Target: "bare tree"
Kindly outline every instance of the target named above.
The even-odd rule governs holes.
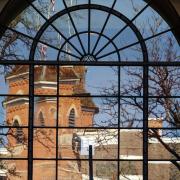
[[[179,144],[174,142],[173,138],[178,138],[179,134],[178,130],[162,130],[163,134],[159,133],[158,127],[160,129],[164,127],[173,128],[180,128],[180,99],[175,97],[179,95],[180,83],[180,68],[173,66],[153,66],[149,68],[149,72],[148,76],[149,86],[148,88],[150,97],[151,95],[154,98],[149,98],[148,107],[149,111],[148,113],[148,117],[155,120],[162,119],[162,126],[158,126],[154,125],[154,127],[149,124],[149,139],[156,138],[161,145],[172,155],[174,159],[178,160],[180,158],[179,153]],[[143,100],[138,97],[143,96],[143,67],[121,67],[121,87],[120,89],[121,95],[128,96],[133,96],[129,98],[121,98],[120,103],[120,123],[121,127],[131,128],[132,127],[142,127],[143,123]],[[161,36],[152,39],[148,44],[148,52],[150,61],[159,62],[163,61],[170,62],[179,61],[178,50],[174,43],[174,39],[173,35],[164,36],[163,41]],[[154,35],[158,33],[162,27],[162,19],[153,16],[153,23],[147,20],[147,24],[140,27],[142,32],[147,32],[143,29],[148,28],[149,33]],[[109,110],[118,105],[118,101],[112,101],[107,98],[103,103],[108,108],[104,109],[108,115],[112,113],[112,118],[106,119],[107,123],[113,124],[112,119],[117,118],[118,114],[117,110],[114,112]],[[115,84],[112,84],[112,88],[102,89],[102,94],[115,95],[118,93],[113,91]],[[168,144],[163,141],[163,137],[167,137],[171,138],[172,143]],[[177,167],[180,171],[180,164],[176,161],[170,161]],[[141,49],[136,47],[137,48],[133,48],[134,51],[141,52]],[[117,70],[114,71],[118,74]],[[142,61],[140,58],[138,60]]]

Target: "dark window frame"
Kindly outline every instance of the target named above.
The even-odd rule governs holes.
[[[29,124],[25,127],[29,130],[28,138],[28,158],[25,160],[28,160],[28,179],[31,180],[33,177],[33,141],[33,130],[35,129],[33,121],[34,117],[34,97],[35,99],[34,90],[34,65],[53,65],[57,67],[57,79],[59,79],[59,70],[60,66],[66,65],[83,66],[118,66],[118,76],[119,80],[118,86],[120,90],[120,71],[121,67],[128,66],[138,66],[143,68],[143,97],[142,95],[143,101],[143,148],[143,178],[148,180],[148,133],[149,129],[148,124],[148,102],[150,97],[148,91],[148,71],[149,67],[162,66],[180,66],[179,62],[152,62],[148,61],[148,51],[144,42],[162,34],[169,32],[173,30],[173,28],[171,28],[162,32],[152,36],[144,39],[139,32],[136,27],[132,25],[133,20],[129,21],[123,16],[119,17],[124,19],[131,26],[135,33],[139,38],[138,42],[132,45],[140,44],[143,52],[143,62],[132,62],[134,61],[125,62],[121,61],[119,54],[118,56],[120,60],[116,62],[112,61],[107,62],[95,61],[83,61],[84,56],[89,54],[85,54],[80,57],[80,61],[59,61],[59,54],[56,61],[49,60],[45,61],[38,61],[34,60],[34,55],[37,44],[40,40],[41,35],[47,26],[53,21],[60,16],[62,12],[54,16],[49,20],[31,3],[28,1],[29,5],[33,7],[46,21],[46,22],[37,34],[35,38],[27,37],[33,40],[30,56],[28,61],[12,60],[7,60],[1,61],[1,64],[8,65],[29,65],[30,70],[29,71]],[[89,15],[93,8],[104,11],[109,11],[111,13],[118,14],[112,9],[102,6],[92,5],[89,0],[89,4],[82,5],[78,5],[77,7],[68,7],[66,6],[63,12],[64,14],[79,9],[88,9]],[[120,150],[119,146],[120,140],[120,130],[123,129],[120,125],[120,117],[118,117],[118,128],[113,128],[118,130],[118,155],[120,154]],[[57,145],[56,154],[56,180],[58,175],[58,161],[62,159],[58,155],[58,147]],[[51,97],[57,97],[57,112],[56,116],[59,117],[58,107],[59,101],[59,97],[70,97],[68,96],[63,96],[59,94],[59,86],[58,86],[57,95]],[[90,25],[89,23],[87,34],[88,32],[88,52],[90,55]],[[65,128],[69,127],[58,127],[58,121],[55,128],[56,130],[56,144],[58,144],[58,129]],[[138,17],[149,5],[148,3],[133,19]],[[119,90],[117,96],[119,104],[120,107],[120,99],[122,97]],[[118,168],[118,176],[119,174],[119,169],[121,158],[120,160],[119,155],[117,160]],[[5,27],[15,32],[17,31],[9,27]],[[63,49],[58,49],[60,54]],[[68,43],[70,39],[65,38]],[[102,159],[95,159],[98,161],[102,161]],[[74,35],[79,36],[79,32]],[[98,35],[103,36],[102,32]],[[101,96],[93,96],[96,97],[103,97]],[[21,34],[20,31],[16,33]],[[115,49],[119,51],[118,47]],[[72,127],[74,128],[78,129],[78,127]],[[104,161],[108,161],[105,158]],[[161,159],[157,160],[161,162]],[[62,36],[61,32],[58,31]],[[59,80],[57,83],[60,84]],[[86,127],[80,127],[83,128],[88,128]],[[50,45],[45,43],[44,43],[46,45]],[[124,47],[125,49],[129,47]],[[96,57],[93,58],[96,60]],[[69,128],[72,128],[70,125]],[[111,41],[113,40],[109,39]]]

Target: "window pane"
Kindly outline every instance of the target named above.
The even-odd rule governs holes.
[[[117,143],[118,135],[118,131],[113,129],[97,129],[99,130],[93,129],[73,129],[67,128],[69,129],[59,129],[59,150],[58,155],[59,153],[59,158],[66,159],[88,159],[89,157],[89,145],[93,145],[93,159],[116,159],[118,155],[118,148]]]
[[[15,96],[0,96],[0,113],[1,111],[0,125],[5,126],[13,126],[14,121],[17,120],[18,120],[20,126],[27,126],[29,122],[29,97],[25,96],[22,96],[19,95]]]
[[[35,97],[34,100],[34,126],[56,126],[57,120],[57,102],[56,97],[48,97],[42,96],[44,97]]]
[[[56,95],[57,93],[57,70],[56,66],[45,66],[39,65],[34,67],[34,90],[36,95]]]
[[[117,173],[118,169],[117,165],[117,161],[94,161],[93,164],[94,170],[93,168],[93,173],[94,177],[96,177],[104,179],[117,179]]]
[[[32,44],[32,40],[25,36],[21,35],[17,32],[12,31],[10,30],[6,30],[6,31],[0,40],[1,53],[0,58],[1,56],[1,60],[29,60],[29,50]]]
[[[132,127],[137,127],[139,128],[143,126],[143,100],[142,98],[138,98],[134,97],[132,98],[121,98],[120,101],[120,126],[123,127],[131,128]]]
[[[67,180],[72,180],[84,178],[86,180],[86,179],[88,175],[85,173],[89,173],[86,171],[88,167],[88,161],[83,161],[79,160],[75,161],[70,160],[72,161],[65,160],[67,161],[60,160],[59,162],[58,160],[58,180],[62,180],[60,179]]]
[[[33,163],[33,180],[39,179],[44,180],[55,180],[56,178],[55,179],[56,175],[56,162],[51,160],[40,160],[42,161],[38,160],[34,160]]]
[[[133,67],[129,66],[131,67],[123,67],[119,70],[121,71],[120,81],[121,95],[128,96],[142,96],[143,94],[143,68],[141,67]]]
[[[75,112],[74,123],[74,127],[117,127],[118,125],[118,111],[117,98],[108,98],[78,97],[60,97],[59,100],[59,127],[68,127],[69,125],[69,117],[71,109],[74,108]]]
[[[120,145],[119,143],[120,149],[120,159],[141,159],[139,160],[143,159],[143,131],[141,130],[133,130],[128,129],[124,130],[120,130]]]
[[[143,168],[142,166],[142,162],[140,161],[123,161],[121,162],[120,163],[120,179],[124,180],[129,179],[136,179],[141,180],[143,179],[142,172]]]
[[[173,67],[167,66],[163,66],[165,67],[159,66],[155,67],[150,67],[149,70],[149,95],[156,96],[179,96],[180,94],[179,90],[180,86],[180,68],[172,66]]]
[[[167,179],[165,178],[172,179],[179,179],[180,177],[180,173],[178,171],[177,167],[173,166],[175,165],[173,164],[169,161],[149,161],[148,164],[148,172],[149,176],[148,178],[149,180],[160,179]]]
[[[5,174],[8,180],[9,179],[16,179],[20,177],[23,179],[27,179],[28,177],[28,171],[27,173],[28,169],[27,170],[28,166],[28,162],[24,160],[3,160],[2,164],[3,166],[3,168],[4,166],[6,170],[6,174]]]
[[[29,92],[29,69],[28,65],[9,65],[3,66],[5,65],[0,65],[0,85],[1,83],[0,92],[1,94],[5,94],[20,95],[27,95]]]
[[[33,157],[36,158],[45,158],[43,159],[55,158],[56,156],[56,133],[55,129],[43,128],[34,128],[33,135]]]
[[[172,98],[167,97],[163,98],[150,98],[149,101],[149,118],[153,120],[153,119],[155,120],[157,119],[162,120],[158,122],[161,123],[161,127],[178,127],[179,125],[179,112],[180,102],[180,98]],[[157,126],[159,127],[160,124]]]
[[[21,128],[16,125],[18,127],[14,128],[1,128],[0,133],[0,156],[3,158],[25,158],[27,157],[28,145],[27,147],[28,141],[28,129],[26,128]]]
[[[179,144],[180,140],[180,130],[174,130],[156,129],[150,129],[149,131],[149,135],[148,142],[149,140],[148,149],[149,155],[148,153],[149,159],[178,159],[180,152],[180,148]]]

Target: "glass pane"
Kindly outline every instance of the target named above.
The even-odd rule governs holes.
[[[38,43],[34,52],[34,60],[36,60],[41,61],[41,60],[45,61],[47,60],[52,61],[56,61],[58,56],[58,52],[57,47],[52,47],[42,43]]]
[[[120,61],[120,56],[118,52],[119,51],[117,51],[113,49],[113,51],[108,53],[107,52],[106,53],[104,49],[104,53],[102,53],[98,56],[95,58],[99,61],[103,61],[101,62],[106,61],[106,62],[111,61]],[[112,48],[112,45],[111,46]]]
[[[148,178],[149,180],[160,179],[179,179],[180,177],[180,172],[179,172],[177,167],[169,161],[149,161],[148,164],[148,174],[149,174]]]
[[[29,60],[29,50],[32,44],[32,40],[28,38],[25,36],[19,34],[10,30],[6,30],[3,36],[1,37],[0,42],[1,55],[0,56],[1,60]]]
[[[129,66],[131,67],[123,67],[119,70],[121,71],[120,81],[121,95],[128,96],[142,96],[143,94],[143,68],[141,67],[133,67]]]
[[[113,96],[117,96],[118,92],[118,74],[117,67],[113,67],[103,66],[99,67],[95,66],[88,66],[90,67],[86,67],[85,82],[85,90],[92,95],[102,95]]]
[[[180,138],[180,130],[174,130],[156,129],[150,129],[149,132],[149,142],[148,147],[149,159],[178,159],[180,152],[179,142]]]
[[[108,21],[104,31],[103,34],[104,34],[110,38],[112,38],[119,33],[119,32],[125,25],[125,24],[121,19],[116,16],[111,14]]]
[[[34,66],[34,93],[37,95],[56,95],[57,93],[57,68],[56,66],[52,66],[36,65],[38,66]]]
[[[2,179],[2,180],[13,179],[19,179],[19,177],[24,180],[28,179],[28,162],[25,160],[3,160],[1,163],[1,169],[2,167],[0,176]],[[7,177],[4,179],[3,178],[3,177]]]
[[[41,1],[37,0],[35,1],[33,1],[33,5],[48,19],[49,19],[58,12],[64,9],[63,1],[58,1],[58,4],[57,1],[53,1],[45,0]]]
[[[87,31],[88,27],[88,10],[84,9],[86,10],[81,9],[83,10],[78,10],[70,13],[71,16],[74,24],[77,31],[78,32]],[[75,31],[74,27],[73,30],[74,31]]]
[[[143,13],[142,13],[135,19],[134,23],[139,30],[143,36],[145,38],[146,38],[153,35],[161,32],[165,30],[169,29],[169,27],[167,23],[162,18],[158,13],[149,6],[149,7],[145,9]]]
[[[95,54],[98,53],[99,53],[99,52],[102,48],[102,52],[104,48],[104,46],[109,42],[108,35],[107,37],[99,34],[100,38],[98,42],[97,39],[98,41],[98,36],[95,42],[96,44],[97,42],[97,45],[93,47],[93,50]],[[111,49],[112,47],[114,51],[115,50],[115,46],[111,46]],[[105,54],[107,52],[105,51],[104,51]],[[92,40],[94,39],[92,38],[91,38]]]
[[[75,5],[88,4],[88,0],[74,0],[76,1],[69,0],[65,0],[67,6],[70,7]]]
[[[16,120],[14,124],[16,125],[16,128],[1,128],[0,131],[0,154],[1,158],[27,158],[28,144],[28,129],[26,128],[21,128],[17,120]]]
[[[45,30],[40,38],[40,40],[43,44],[44,43],[48,44],[56,48],[60,48],[62,44],[63,44],[65,40],[61,35],[62,34],[59,34],[63,32],[58,32],[56,29],[51,26],[48,26]]]
[[[79,160],[75,161],[70,160],[72,161],[65,160],[67,161],[60,160],[59,162],[58,160],[58,180],[62,180],[60,179],[67,180],[72,180],[85,179],[85,180],[89,177],[88,176],[86,173],[86,172],[89,173],[86,171],[88,168],[88,161],[83,161]]]
[[[172,66],[173,67],[167,66],[163,66],[165,67],[159,66],[155,67],[150,67],[149,70],[149,95],[156,96],[179,96],[180,94],[180,90],[179,92],[180,86],[180,68]]]
[[[112,7],[112,5],[114,1],[115,0],[109,0],[105,2],[103,1],[105,0],[91,0],[91,3],[94,4],[98,4],[103,6]]]
[[[93,159],[115,159],[118,157],[118,153],[117,140],[118,131],[113,129],[97,129],[99,130],[93,129],[73,129],[69,128],[67,129],[59,129],[59,150],[58,155],[59,153],[59,158],[65,159],[69,158],[74,159],[88,159],[89,157],[89,145],[92,145],[92,151]]]
[[[115,6],[115,10],[119,11],[120,12],[126,16],[127,18],[131,19],[140,11],[141,11],[146,4],[146,2],[141,0],[126,0],[120,1],[122,0],[117,0],[117,2]]]
[[[120,130],[120,159],[128,159],[143,159],[143,134],[142,130],[134,129],[136,130],[127,129],[123,129],[125,130]]]
[[[141,98],[137,98],[133,97],[135,98],[121,98],[120,103],[120,126],[123,127],[131,128],[132,127],[142,127],[143,125],[143,99]]]
[[[29,67],[26,65],[0,65],[0,83],[1,85],[0,90],[0,94],[6,94],[21,95],[25,95],[29,93]]]
[[[114,41],[116,45],[118,48],[122,48],[126,46],[134,43],[138,41],[138,40],[135,33],[134,33],[132,29],[128,27],[129,28],[127,28],[123,31],[116,37]]]
[[[62,45],[62,51],[59,51],[58,58],[59,61],[79,61],[81,58],[79,54],[81,53],[81,47],[79,51],[80,44],[79,46],[79,40],[78,42],[77,37],[74,38],[72,38],[69,42]],[[73,44],[74,44],[75,48],[77,45],[78,49],[76,47],[76,49],[70,45],[69,43]]]
[[[71,53],[72,54],[77,56],[80,57],[80,53],[83,54],[83,50],[81,44],[82,41],[83,46],[87,52],[87,45],[88,47],[87,39],[88,37],[86,32],[81,32],[80,34],[79,32],[79,36],[81,40],[81,42],[76,34],[76,36],[71,36],[71,38],[69,38],[69,44],[67,41],[64,45],[63,43],[64,46],[62,46],[64,51],[67,52]],[[72,47],[72,43],[74,46],[74,47]],[[72,60],[72,56],[71,59],[68,60]],[[81,58],[78,58],[78,59],[79,60]],[[75,47],[76,47],[76,49],[74,48]],[[71,46],[70,44],[71,42]]]
[[[94,178],[103,179],[118,179],[117,176],[118,167],[117,165],[117,161],[93,161],[93,169],[94,167],[93,172]]]
[[[53,22],[53,24],[58,30],[58,32],[59,30],[61,34],[62,32],[63,36],[66,36],[64,37],[68,38],[75,34],[75,31],[69,16],[70,15],[66,14],[62,16],[57,19]]]
[[[161,120],[161,127],[178,127],[179,125],[179,112],[180,102],[180,98],[171,98],[165,97],[163,98],[150,98],[149,101],[149,117],[150,119],[159,120],[157,119]],[[159,125],[158,126],[159,128]]]
[[[107,46],[105,47],[103,46],[107,44],[103,42],[103,39],[101,39],[99,43],[100,45],[102,42],[103,49],[101,49],[97,52],[98,54],[97,59],[101,57],[105,56],[105,58],[109,61],[120,61],[119,58],[118,50],[114,44],[111,43]]]
[[[0,110],[1,114],[0,123],[3,127],[3,125],[9,126],[13,126],[15,120],[18,120],[20,126],[27,126],[29,121],[29,98],[25,96],[1,96],[0,99]]]
[[[33,135],[34,133],[33,140],[33,157],[36,158],[46,158],[44,159],[55,158],[56,156],[56,133],[55,129],[43,128],[34,128]]]
[[[57,120],[57,99],[54,97],[48,97],[42,96],[44,97],[35,97],[34,102],[34,126],[42,126],[40,127],[49,126],[56,126]]]
[[[133,61],[138,61],[142,62],[143,60],[143,55],[141,47],[138,43],[137,45],[132,46],[128,48],[122,49],[124,50],[119,51],[121,56],[121,61],[128,61],[126,62],[130,61],[132,62]]]
[[[180,60],[180,47],[172,32],[168,32],[153,38],[146,41],[146,45],[148,50],[149,59],[150,61],[159,62],[179,62]]]
[[[143,169],[142,164],[144,164],[140,161],[123,161],[121,162],[120,163],[120,168],[119,166],[120,172],[120,179],[124,180],[129,179],[135,180],[133,179],[143,180],[142,171]]]
[[[33,180],[39,179],[46,180],[55,180],[56,178],[55,179],[56,175],[56,162],[51,160],[34,160],[33,163]]]
[[[117,127],[118,123],[118,114],[117,116],[118,111],[117,98],[102,98],[82,97],[69,97],[71,98],[65,97],[63,97],[59,99],[59,126],[62,127]],[[71,110],[74,110],[74,114],[73,119],[70,114]]]
[[[97,32],[99,32],[100,33],[102,29],[108,15],[109,14],[103,11],[97,10],[92,9],[91,12],[91,30]],[[88,26],[85,28],[88,29]]]
[[[45,21],[41,15],[34,9],[32,8],[34,7],[29,6],[9,24],[9,27],[15,30],[31,37],[35,37],[36,34],[40,28],[45,22]],[[42,10],[41,13],[46,14],[48,13],[45,13],[47,9],[47,2],[43,2],[45,3],[41,3]],[[34,1],[36,2],[36,7],[40,8],[38,1]],[[44,0],[46,1],[48,0]]]

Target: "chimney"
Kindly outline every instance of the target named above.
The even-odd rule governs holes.
[[[151,128],[161,128],[156,130],[157,131],[159,136],[163,135],[162,134],[162,130],[163,124],[162,125],[163,118],[149,118],[148,121],[148,127]],[[151,131],[149,131],[149,135],[150,137],[154,137],[155,136],[153,132]]]

